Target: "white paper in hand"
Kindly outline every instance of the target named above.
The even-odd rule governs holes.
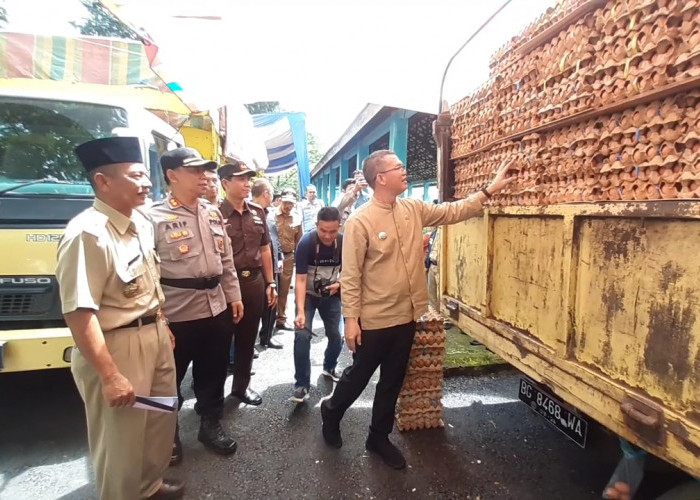
[[[177,396],[167,397],[161,397],[141,396],[137,395],[136,400],[132,407],[138,409],[164,412],[168,413],[177,411],[178,407],[178,400]]]

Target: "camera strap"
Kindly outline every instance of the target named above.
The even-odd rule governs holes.
[[[315,247],[314,268],[314,282],[317,278],[317,273],[319,262],[320,247],[321,243],[316,230],[313,231],[313,236],[316,243]],[[339,267],[334,263],[338,262],[340,255],[340,247],[339,242],[341,237],[340,232],[334,242],[334,248],[333,259],[334,265],[330,277],[331,280],[336,272],[336,268]]]

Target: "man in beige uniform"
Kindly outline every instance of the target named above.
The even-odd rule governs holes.
[[[196,398],[195,411],[201,418],[198,440],[215,453],[226,455],[234,454],[238,445],[223,429],[220,422],[223,413],[224,385],[227,374],[228,356],[235,324],[244,316],[243,304],[229,239],[225,232],[222,216],[218,208],[201,198],[206,188],[208,171],[216,173],[216,162],[203,159],[194,148],[182,147],[163,153],[160,162],[166,182],[171,188],[171,194],[164,200],[154,203],[149,212],[155,223],[156,249],[161,259],[162,283],[165,296],[165,309],[176,339],[175,356],[178,395],[180,408],[184,400],[180,388],[188,367],[192,363],[193,388]],[[175,436],[172,465],[182,460],[182,449],[178,432]]]
[[[294,252],[302,236],[301,221],[293,214],[293,210],[296,200],[291,194],[286,194],[282,196],[280,205],[276,210],[276,220],[277,232],[279,240],[279,251],[281,252],[283,259],[282,269],[279,278],[279,283],[276,325],[278,329],[292,329],[294,327],[286,325],[286,308],[294,267]]]
[[[72,372],[86,409],[88,437],[100,499],[179,498],[183,493],[183,483],[161,478],[169,462],[176,419],[176,412],[167,413],[131,408],[137,396],[175,396],[175,367],[170,333],[160,308],[163,297],[158,281],[159,277],[152,224],[135,208],[144,204],[151,185],[142,159],[139,139],[134,137],[114,137],[91,141],[76,148],[76,153],[87,171],[96,194],[94,205],[71,220],[59,245],[56,275],[60,286],[63,314],[77,345],[72,354]]]
[[[377,367],[381,367],[373,405],[372,420],[366,444],[368,450],[376,453],[391,467],[402,470],[406,465],[403,454],[387,439],[393,428],[395,405],[402,385],[415,331],[415,322],[427,311],[428,297],[423,256],[423,227],[455,223],[479,214],[484,201],[510,182],[505,176],[510,164],[503,167],[488,187],[464,200],[437,205],[413,199],[396,198],[407,189],[406,168],[393,151],[381,150],[371,154],[363,163],[363,173],[374,193],[371,200],[358,209],[345,225],[341,282],[343,314],[345,318],[345,336],[348,347],[354,354],[352,366],[345,369],[331,398],[323,401],[321,407],[323,436],[328,445],[339,448],[343,445],[339,425],[345,412],[363,391]]]

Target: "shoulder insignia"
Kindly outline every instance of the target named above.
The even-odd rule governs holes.
[[[168,200],[168,204],[172,209],[177,208],[181,206],[180,202],[175,199],[176,198],[170,197]]]

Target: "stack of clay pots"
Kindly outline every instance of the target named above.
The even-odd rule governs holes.
[[[496,53],[489,83],[453,107],[452,149],[457,197],[463,197],[484,185],[504,160],[515,155],[519,160],[518,182],[493,202],[502,205],[550,204],[577,201],[638,200],[669,198],[697,198],[694,149],[697,130],[697,91],[682,91],[700,78],[700,0],[610,0],[575,20],[565,16],[587,4],[580,1],[562,2]],[[521,54],[518,49],[548,29],[550,35],[542,39],[542,43]],[[553,33],[563,18],[571,21]],[[596,118],[585,119],[595,111]]]
[[[444,427],[442,402],[443,368],[443,363],[445,352],[445,333],[442,318],[431,308],[429,312],[424,315],[418,323],[415,337],[403,386],[399,396],[396,419],[398,427],[401,431],[419,429]]]

